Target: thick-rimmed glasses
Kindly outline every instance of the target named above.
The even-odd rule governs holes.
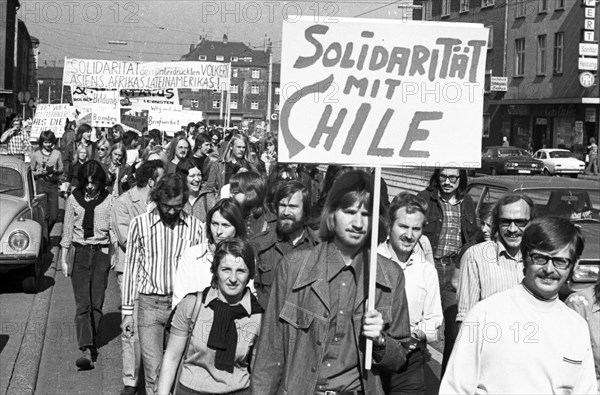
[[[439,180],[442,182],[446,182],[444,181],[448,180],[453,183],[455,183],[460,177],[461,176],[450,175],[450,176],[443,174],[439,174]]]
[[[529,257],[534,265],[544,266],[549,262],[547,261],[552,261],[553,266],[558,269],[564,270],[570,267],[573,263],[571,259],[562,257],[555,257],[538,253],[529,253]]]

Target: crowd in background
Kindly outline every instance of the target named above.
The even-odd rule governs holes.
[[[363,221],[370,216],[373,177],[368,170],[345,167],[278,163],[276,136],[206,126],[199,121],[170,137],[158,130],[126,131],[120,124],[106,130],[68,123],[60,141],[50,130],[42,133],[36,146],[28,147],[14,130],[7,138],[12,154],[29,157],[38,192],[45,193],[49,226],[57,222],[59,197],[66,199],[60,261],[63,273],[71,278],[76,305],[77,342],[82,355],[75,361],[79,369],[92,369],[99,353],[95,342],[110,270],[115,270],[122,295],[123,363],[123,394],[136,394],[142,365],[147,393],[167,393],[174,387],[178,393],[271,393],[281,389],[306,394],[423,393],[425,386],[424,365],[428,358],[427,343],[444,338],[442,375],[449,369],[441,387],[449,393],[472,390],[461,381],[469,372],[489,368],[479,359],[461,371],[465,356],[477,353],[462,342],[458,331],[475,317],[475,304],[520,284],[539,300],[555,301],[557,293],[536,293],[535,275],[527,272],[538,266],[564,283],[583,249],[579,230],[558,224],[573,235],[563,246],[576,243],[564,257],[543,255],[537,247],[522,245],[532,222],[542,234],[555,223],[536,222],[531,199],[523,194],[508,195],[477,215],[474,203],[466,192],[467,172],[461,169],[435,168],[426,189],[415,195],[404,193],[391,198],[382,181],[379,249],[385,281],[378,274],[377,287],[391,287],[393,304],[382,313],[359,311],[362,275],[358,252],[371,229]],[[339,265],[339,273],[328,276],[332,318],[299,307],[311,297],[299,290],[308,284],[318,288],[320,264]],[[353,331],[375,341],[374,362],[389,373],[367,380],[360,371],[362,350],[354,355]],[[583,308],[598,303],[600,291],[597,285],[595,293],[573,296],[569,302],[576,311],[598,321],[598,311]],[[596,388],[595,378],[569,371],[559,377],[581,391]],[[501,374],[492,373],[475,378],[497,390],[503,384]],[[599,371],[598,335],[590,323],[595,362]],[[347,315],[362,319],[363,332],[357,332]],[[306,379],[303,368],[315,379],[305,389],[296,387]],[[327,320],[322,337],[315,330],[316,320]],[[264,326],[264,317],[291,328]],[[307,363],[323,351],[318,369]],[[581,353],[584,369],[590,366],[586,352]],[[546,350],[544,356],[551,359],[558,350]],[[293,342],[303,345],[304,351],[293,349]],[[313,269],[298,273],[294,266]],[[297,366],[281,366],[292,361],[299,361]],[[350,260],[343,264],[350,245]],[[564,317],[559,305],[556,317]],[[483,359],[491,356],[480,349]],[[542,378],[534,384],[544,386]]]

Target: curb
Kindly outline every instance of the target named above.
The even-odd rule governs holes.
[[[34,394],[39,370],[41,357],[45,336],[50,307],[50,303],[54,286],[54,284],[42,292],[35,295],[32,304],[32,309],[28,318],[23,338],[7,390],[7,394]],[[54,264],[50,266],[44,275],[54,280],[57,271],[58,259],[54,259]],[[59,236],[62,232],[62,224],[53,228],[53,233]],[[54,256],[58,257],[59,246],[54,246],[52,250]],[[60,228],[59,232],[55,231]]]

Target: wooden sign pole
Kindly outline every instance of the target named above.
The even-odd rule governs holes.
[[[377,261],[378,236],[381,193],[381,166],[375,167],[373,196],[372,203],[373,203],[371,233],[371,243],[369,265],[368,300],[367,298],[367,311],[373,310],[375,307],[375,295],[376,283]],[[372,364],[372,354],[373,344],[372,340],[368,339],[366,341],[365,360],[365,369],[370,371]]]

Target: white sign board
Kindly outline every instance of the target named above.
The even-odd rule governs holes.
[[[585,88],[589,88],[593,86],[595,82],[595,75],[589,71],[585,71],[579,74],[579,82],[581,86]]]
[[[91,88],[121,89],[161,90],[171,88],[209,89],[216,90],[229,90],[230,71],[230,63],[206,62],[145,62],[106,60],[74,59],[66,59],[63,71],[63,85],[79,86]]]
[[[30,134],[30,140],[38,140],[42,131],[52,130],[58,139],[63,136],[67,118],[72,115],[72,109],[69,103],[65,104],[38,104],[32,123],[32,126]]]
[[[119,95],[117,90],[111,90],[90,88],[71,86],[73,105],[81,115],[91,113],[91,121],[90,125],[93,127],[111,127],[115,124],[120,122],[119,120],[120,110]]]
[[[323,163],[390,166],[480,166],[485,62],[488,31],[482,24],[336,18],[336,23],[316,22],[310,17],[299,17],[292,22],[284,22],[281,73],[281,104],[279,114],[279,161],[286,162]]]
[[[583,43],[579,43],[579,55],[582,56],[598,56],[598,44]]]
[[[508,78],[506,77],[499,77],[491,76],[490,81],[490,91],[502,91],[506,92],[508,89]]]
[[[145,127],[147,129],[148,120],[147,116],[143,116],[131,115],[121,114],[120,124],[124,125],[141,133]]]
[[[580,57],[579,59],[578,66],[579,70],[587,70],[594,71],[598,69],[598,58],[584,58]]]
[[[169,106],[180,105],[179,100],[178,89],[174,88],[167,88],[169,89],[157,90],[142,90],[124,89],[120,90],[120,98],[122,107],[132,108],[137,111],[144,110],[149,110],[151,105],[165,105]]]
[[[181,120],[181,111],[174,110],[168,109],[162,109],[159,111],[151,109],[148,115],[148,129],[158,129],[165,132],[169,136],[173,136],[175,132],[180,131],[182,123]]]

